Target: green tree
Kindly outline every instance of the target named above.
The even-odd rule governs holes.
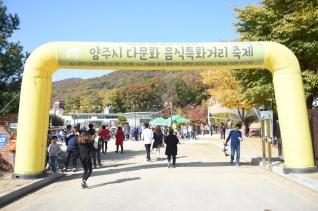
[[[103,110],[102,100],[97,93],[92,92],[91,94],[84,96],[80,98],[80,111],[86,113],[101,113]]]
[[[19,97],[18,95],[20,91],[21,81],[23,69],[23,65],[28,55],[23,53],[23,48],[19,42],[14,42],[10,41],[10,39],[15,30],[19,30],[19,17],[15,14],[8,14],[6,6],[0,0],[0,108],[1,113],[15,113],[18,111],[19,103]]]
[[[124,116],[119,116],[118,119],[118,123],[119,125],[123,125],[123,124],[127,123],[127,118]]]
[[[294,52],[298,59],[302,70],[306,72],[304,76],[304,81],[308,107],[312,105],[312,101],[318,94],[315,84],[308,75],[314,75],[318,73],[318,59],[317,55],[318,51],[318,1],[314,0],[264,0],[258,5],[249,5],[242,9],[236,8],[234,9],[240,22],[235,23],[234,25],[240,34],[239,40],[244,41],[273,41],[278,42],[286,46]],[[267,100],[273,98],[273,86],[270,74],[261,72],[258,74],[249,70],[234,71],[235,78],[242,81],[242,90],[244,98],[254,104],[261,104],[262,99]]]
[[[49,125],[54,126],[63,126],[64,124],[64,120],[58,116],[54,115],[51,115],[50,113],[49,118]]]
[[[80,97],[79,97],[69,96],[71,97],[66,98],[64,104],[65,111],[70,113],[74,112],[73,113],[80,109],[81,104],[80,103]]]
[[[122,88],[117,88],[119,89],[113,89],[103,100],[104,107],[105,106],[111,106],[113,110],[114,113],[122,112],[126,112],[126,107],[124,103],[124,93]]]
[[[238,90],[240,94],[240,97],[250,105],[256,107],[263,105],[267,107],[271,106],[271,102],[274,102],[274,88],[272,82],[272,74],[267,70],[253,69],[248,70],[236,70],[231,72],[234,77],[234,81],[236,79],[239,83]]]

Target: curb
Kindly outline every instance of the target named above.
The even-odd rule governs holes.
[[[300,174],[288,173],[284,173],[283,168],[282,166],[273,166],[272,168],[272,172],[273,172],[289,179],[295,182],[312,190],[318,192],[318,181],[304,176]]]
[[[1,196],[0,197],[0,208],[1,208],[20,198],[37,190],[63,177],[65,175],[62,173],[58,173],[56,174],[52,174],[47,177],[40,179],[35,180],[35,181],[28,184],[18,189],[11,192],[8,192]]]

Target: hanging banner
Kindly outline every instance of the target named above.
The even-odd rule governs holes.
[[[80,44],[66,43],[61,47],[59,47],[57,56],[59,65],[64,66],[90,66],[117,67],[145,67],[154,67],[160,69],[166,67],[183,67],[186,69],[191,69],[194,67],[200,67],[205,68],[219,66],[262,65],[264,62],[265,49],[264,51],[264,43],[260,42],[241,42],[233,43],[221,42],[219,43],[133,43],[90,43]]]

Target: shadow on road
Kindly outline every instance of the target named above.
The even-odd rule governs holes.
[[[107,166],[103,167],[106,168],[108,167],[112,169],[101,170],[101,171],[97,169],[93,171],[92,176],[97,176],[113,174],[124,172],[129,172],[141,170],[160,168],[167,168],[167,163],[152,162],[146,164],[134,166],[125,167],[121,168],[112,168],[111,166]],[[181,168],[206,167],[216,167],[233,166],[228,162],[188,162],[184,163],[177,163],[177,168]],[[81,178],[82,174],[82,172],[78,172],[64,177],[60,180],[56,182],[63,182],[69,180],[77,179]],[[251,166],[251,162],[243,162],[242,161],[241,166]],[[130,165],[128,164],[119,164],[118,166],[114,166],[117,167],[123,165]]]
[[[114,180],[116,181],[102,183],[95,185],[89,186],[88,189],[92,189],[107,185],[113,184],[117,184],[126,182],[130,181],[139,180],[142,178],[140,177],[132,177],[134,178],[129,178]]]
[[[146,157],[146,151],[144,150],[137,150],[139,151],[131,150],[125,150],[124,148],[124,152],[122,155],[119,150],[119,153],[115,153],[115,151],[108,151],[106,154],[102,153],[101,154],[101,160],[121,160],[133,158],[140,155],[144,154]]]

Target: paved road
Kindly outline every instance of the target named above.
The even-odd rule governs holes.
[[[179,155],[177,169],[167,169],[165,161],[156,161],[149,163],[145,162],[145,152],[141,142],[125,142],[125,151],[124,155],[111,152],[102,158],[104,166],[96,170],[88,181],[89,189],[80,189],[81,172],[71,173],[59,181],[13,203],[2,210],[125,210],[139,211],[188,210],[298,210],[318,210],[318,193],[303,187],[284,178],[246,163],[240,167],[230,166],[223,153],[211,143],[202,141],[203,142],[189,143],[179,145]],[[112,148],[113,143],[109,143]]]

